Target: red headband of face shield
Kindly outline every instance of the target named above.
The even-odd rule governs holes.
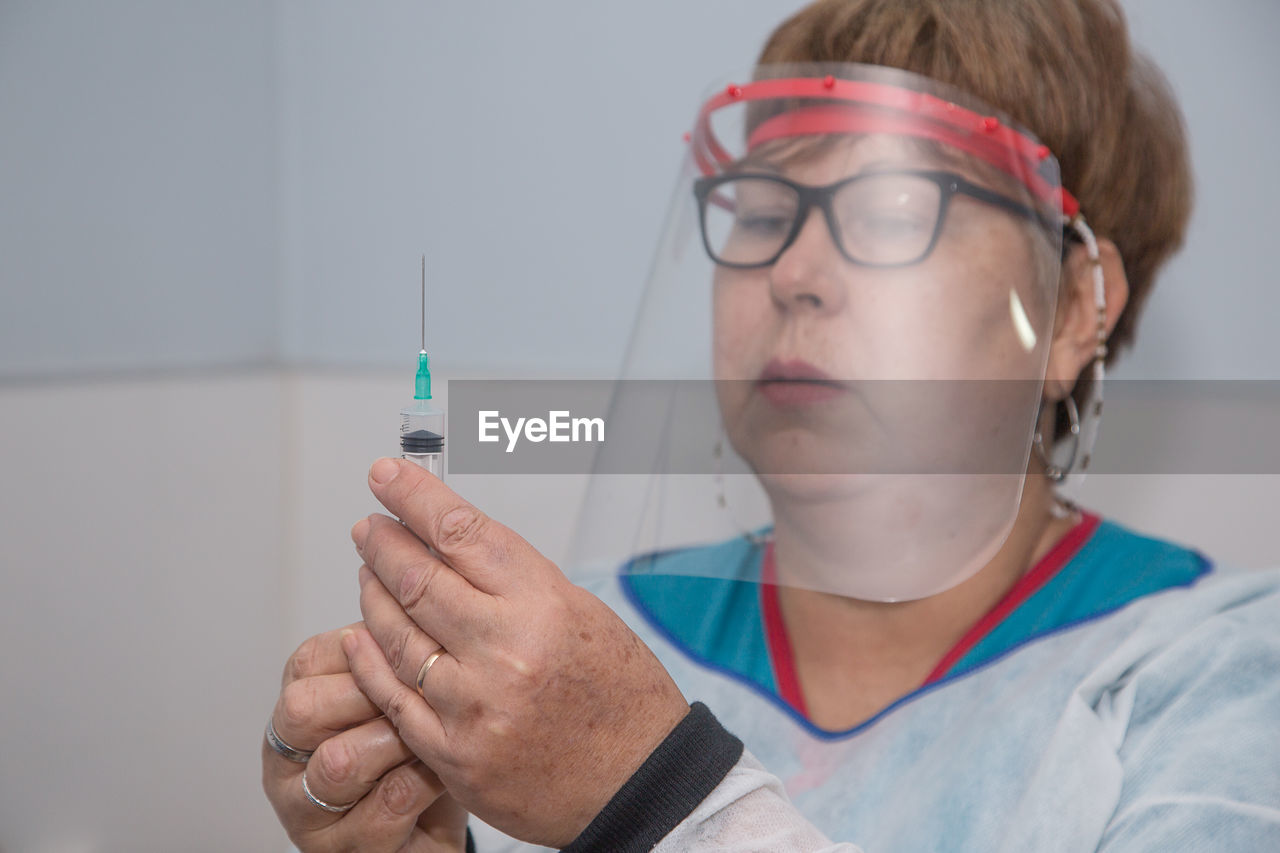
[[[690,140],[696,165],[706,176],[719,173],[737,160],[717,141],[711,126],[711,113],[729,105],[770,100],[813,100],[821,103],[789,110],[762,121],[751,133],[746,145],[748,152],[769,141],[807,135],[885,133],[906,136],[941,143],[984,161],[1024,184],[1033,197],[1071,219],[1079,212],[1079,204],[1069,192],[1044,176],[1040,167],[1053,156],[1047,147],[993,116],[985,116],[934,95],[882,83],[847,80],[828,76],[824,78],[766,79],[728,87],[703,104]]]

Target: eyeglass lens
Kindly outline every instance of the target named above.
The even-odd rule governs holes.
[[[933,241],[943,203],[941,185],[927,177],[909,174],[888,173],[864,175],[831,188],[802,188],[768,176],[737,175],[715,185],[704,199],[702,219],[707,246],[715,261],[739,267],[772,264],[805,224],[796,220],[812,206],[823,207],[831,234],[851,261],[872,265],[895,265],[916,262],[926,255]]]

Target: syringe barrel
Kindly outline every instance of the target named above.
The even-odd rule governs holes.
[[[417,464],[438,477],[444,476],[445,412],[433,406],[427,400],[416,400],[401,411],[400,437],[402,457]]]
[[[444,471],[444,458],[443,453],[419,454],[403,452],[401,457],[411,462],[426,470],[438,478],[443,479]]]

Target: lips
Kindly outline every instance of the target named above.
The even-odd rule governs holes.
[[[756,381],[756,389],[773,404],[781,406],[793,406],[813,404],[829,400],[845,392],[844,385],[817,367],[801,360],[786,361],[774,359],[767,364]]]

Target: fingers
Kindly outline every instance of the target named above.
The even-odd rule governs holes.
[[[434,653],[443,649],[443,645],[424,632],[367,567],[362,567],[359,573],[361,611],[370,613],[376,624],[365,623],[367,629],[381,648],[388,663],[405,684],[414,686],[416,677],[424,661]]]
[[[305,766],[294,764],[292,774],[264,780],[267,795],[289,835],[303,850],[398,850],[410,837],[421,814],[444,790],[437,776],[418,762],[387,719],[381,717],[322,742]],[[334,806],[354,805],[346,812],[330,812],[316,805],[305,794],[302,780],[305,771],[306,788],[318,801]]]
[[[463,848],[431,844],[432,834],[423,829],[421,823],[440,801],[452,802],[436,775],[420,762],[416,761],[393,770],[377,786],[338,826],[337,834],[343,845],[340,850],[411,851],[415,853],[452,853]],[[447,821],[456,821],[457,817],[451,812],[435,811]],[[452,830],[452,822],[445,825]],[[465,840],[465,827],[461,833]]]
[[[439,768],[446,737],[439,715],[417,692],[402,682],[388,663],[382,651],[367,629],[357,628],[343,637],[343,648],[347,655],[356,683],[383,712],[409,747],[424,762]],[[440,671],[457,662],[447,654],[436,660],[429,674],[431,682],[435,684]]]
[[[367,568],[363,568],[360,574],[361,588],[361,611],[366,614],[365,626],[379,646],[387,662],[402,683],[417,690],[421,678],[424,693],[438,715],[447,715],[453,708],[448,703],[448,694],[440,691],[431,692],[440,680],[438,676],[433,685],[427,682],[428,669],[434,670],[444,656],[436,653],[448,653],[448,649],[427,634],[407,615],[403,608]]]
[[[492,600],[438,558],[410,531],[386,516],[374,515],[356,525],[353,535],[362,558],[385,587],[421,627],[446,646],[457,646],[462,639],[481,636]]]
[[[437,851],[462,849],[442,840],[465,837],[465,816],[451,800],[431,809],[444,790],[436,774],[420,763],[377,704],[368,699],[357,683],[340,640],[347,628],[312,637],[297,650],[286,665],[281,694],[270,720],[277,738],[309,755],[304,764],[284,757],[263,738],[263,787],[290,838],[303,851]],[[306,796],[303,779],[309,792],[317,801],[337,807],[352,804],[348,811],[328,811]]]
[[[444,789],[436,776],[420,762],[414,761],[389,770],[350,811],[337,815],[325,812],[304,799],[301,803],[329,823],[309,828],[298,828],[289,835],[302,850],[354,850],[391,853],[402,850],[424,832],[419,825],[420,816],[443,794]],[[308,784],[314,789],[309,772]]]
[[[271,718],[276,734],[289,745],[299,750],[313,751],[326,739],[346,729],[380,716],[381,712],[358,687],[351,673],[345,671],[339,674],[310,677],[288,683],[282,690]]]
[[[370,843],[385,845],[376,849],[421,851],[425,853],[437,853],[451,848],[423,846],[416,838],[424,833],[419,824],[420,816],[444,795],[444,788],[435,774],[420,762],[416,761],[393,771],[379,783],[378,788],[353,810],[353,816],[362,822],[343,828],[351,830],[344,839],[351,845],[345,849],[367,850]],[[363,807],[362,814],[354,814]],[[407,846],[412,842],[418,846]]]
[[[348,671],[347,659],[341,649],[340,640],[341,631],[355,626],[347,626],[347,628],[334,630],[311,637],[300,645],[286,663],[282,679],[282,686],[294,681],[311,676],[342,673]]]
[[[487,516],[444,485],[442,481],[412,463],[387,458],[376,461],[370,471],[369,484],[376,498],[416,535],[434,548],[445,562],[480,590],[497,595],[536,582],[529,570],[539,573],[554,567],[520,536]],[[530,562],[524,573],[502,572],[503,567]],[[526,554],[538,556],[537,566],[527,559]]]
[[[328,739],[319,745],[306,766],[307,787],[315,797],[326,803],[340,806],[359,801],[371,791],[380,778],[393,768],[413,760],[414,756],[384,716]],[[304,818],[318,819],[316,812],[324,813],[307,800],[294,800],[305,813]]]

